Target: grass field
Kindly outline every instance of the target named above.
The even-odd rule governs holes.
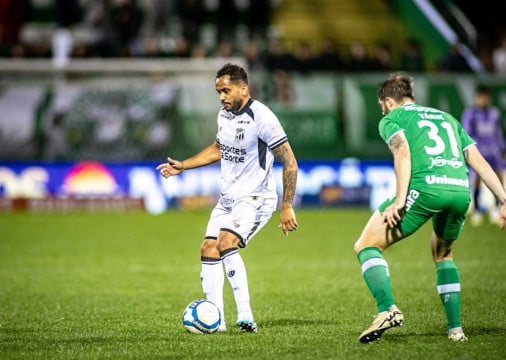
[[[389,261],[394,296],[405,317],[405,326],[387,331],[379,342],[367,345],[358,343],[358,335],[373,319],[375,306],[362,279],[352,246],[369,214],[368,210],[298,210],[299,230],[285,237],[277,227],[278,213],[242,253],[247,266],[253,308],[259,328],[258,334],[243,334],[234,328],[235,308],[230,287],[225,283],[225,309],[229,332],[210,335],[193,335],[186,333],[181,324],[181,312],[190,301],[202,297],[199,277],[200,267],[199,245],[207,222],[208,212],[169,212],[157,217],[142,213],[106,214],[31,215],[25,214],[0,215],[0,359],[240,359],[506,359],[506,283],[504,279],[506,267],[506,234],[488,223],[479,228],[467,227],[453,250],[462,280],[462,317],[469,342],[453,343],[446,338],[444,314],[435,287],[435,272],[430,255],[428,238],[431,229],[426,225],[419,233],[388,250],[385,257]]]

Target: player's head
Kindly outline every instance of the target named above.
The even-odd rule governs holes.
[[[216,89],[223,107],[228,111],[236,112],[242,109],[242,107],[246,104],[250,97],[248,83],[248,77],[246,71],[240,66],[233,64],[227,63],[216,73]]]
[[[481,108],[485,108],[491,105],[491,88],[487,86],[482,84],[477,86],[476,91],[475,101],[477,106]]]
[[[414,82],[412,77],[402,72],[398,72],[390,75],[380,83],[378,91],[378,101],[381,107],[383,114],[388,114],[393,109],[401,105],[406,102],[410,102],[414,101]]]

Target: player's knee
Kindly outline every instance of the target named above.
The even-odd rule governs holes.
[[[201,256],[219,258],[219,252],[217,248],[217,241],[214,239],[206,239],[202,242],[201,247]]]
[[[218,241],[216,246],[219,253],[221,253],[231,248],[237,248],[237,246],[234,242],[230,241],[226,241],[221,240],[223,241]]]
[[[219,252],[222,252],[228,249],[233,248],[237,248],[239,244],[240,240],[239,239],[236,235],[226,231],[221,231],[216,242],[216,246]]]

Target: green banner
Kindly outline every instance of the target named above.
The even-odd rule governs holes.
[[[297,157],[307,159],[330,159],[339,157],[341,151],[340,146],[337,117],[335,113],[327,111],[306,111],[285,110],[276,112],[286,132],[290,143]]]

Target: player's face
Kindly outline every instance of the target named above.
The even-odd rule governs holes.
[[[248,98],[248,85],[244,83],[233,83],[230,79],[230,75],[225,75],[216,79],[216,90],[219,96],[220,101],[223,107],[228,111],[236,112],[242,109],[246,102]]]
[[[476,98],[476,103],[478,107],[485,108],[491,105],[491,96],[488,94],[478,94]]]

